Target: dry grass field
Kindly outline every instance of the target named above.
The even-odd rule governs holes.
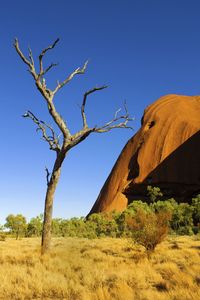
[[[155,252],[148,261],[146,257],[143,248],[134,245],[124,239],[113,239],[109,238],[92,240],[72,238],[54,238],[51,252],[47,255],[43,257],[40,256],[40,240],[35,238],[25,239],[17,241],[13,239],[8,239],[4,242],[0,242],[0,299],[65,299],[74,300],[78,299],[89,300],[145,300],[150,299],[157,300],[195,300],[200,299],[200,239],[193,237],[168,237],[164,242],[157,247]]]

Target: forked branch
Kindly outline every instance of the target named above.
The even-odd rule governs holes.
[[[58,65],[58,63],[51,63],[46,69],[42,71],[41,76],[43,76],[50,70],[54,67]]]
[[[26,65],[28,65],[30,73],[31,73],[35,81],[36,86],[42,95],[46,100],[49,112],[55,122],[61,131],[63,136],[63,145],[60,146],[59,140],[51,126],[40,120],[38,120],[29,110],[23,117],[28,117],[32,119],[38,126],[37,130],[41,130],[42,132],[43,139],[49,143],[50,149],[59,152],[62,148],[65,153],[67,151],[82,141],[87,137],[93,132],[100,133],[107,132],[113,129],[118,128],[133,128],[128,126],[128,122],[133,120],[129,115],[126,105],[126,103],[124,104],[125,114],[119,115],[120,109],[115,112],[114,118],[106,123],[102,126],[89,127],[87,123],[87,119],[85,109],[87,101],[87,97],[93,93],[105,89],[107,86],[104,85],[99,87],[95,87],[89,90],[84,94],[81,107],[81,113],[83,125],[82,129],[75,134],[71,135],[70,131],[65,121],[62,117],[57,111],[53,100],[55,95],[59,90],[73,79],[76,75],[80,74],[84,74],[87,67],[88,61],[86,61],[82,68],[77,68],[61,83],[57,82],[56,89],[52,90],[47,87],[46,82],[44,75],[54,67],[58,64],[51,63],[48,67],[44,68],[43,65],[43,59],[48,50],[52,50],[56,46],[60,39],[56,39],[54,43],[43,50],[39,56],[39,72],[37,73],[35,69],[34,61],[31,49],[29,47],[29,59],[25,57],[25,56],[20,49],[19,44],[16,38],[14,45],[16,50],[20,57]],[[46,133],[47,129],[51,131],[51,136]]]
[[[121,108],[116,111],[113,119],[109,121],[102,126],[100,127],[96,127],[94,128],[94,132],[101,133],[107,132],[113,129],[120,128],[133,129],[132,127],[127,125],[128,122],[134,120],[134,118],[131,118],[129,115],[127,107],[125,101],[124,106],[125,114],[123,115],[118,115],[121,110]]]
[[[61,147],[59,143],[59,138],[55,133],[55,132],[52,127],[43,121],[38,119],[31,111],[27,111],[23,116],[23,117],[28,118],[30,118],[37,126],[36,132],[37,131],[41,130],[42,134],[42,138],[47,142],[48,142],[49,146],[50,146],[50,150],[53,150],[57,152],[58,154],[61,149]],[[49,129],[51,133],[51,135],[48,135],[47,133],[47,129]]]
[[[50,45],[46,48],[42,50],[41,54],[39,56],[39,60],[40,72],[40,76],[41,76],[48,72],[53,66],[58,65],[56,64],[51,64],[46,70],[46,72],[44,72],[43,67],[43,57],[47,51],[48,51],[54,48],[59,41],[61,39],[57,38],[52,45]]]
[[[33,67],[34,65],[34,61],[32,53],[32,50],[29,48],[31,47],[28,48],[29,52],[29,58],[32,65]]]
[[[96,126],[92,128],[93,127],[88,127],[85,112],[85,107],[87,96],[88,95],[98,90],[101,90],[107,87],[103,86],[98,88],[94,88],[85,93],[84,96],[83,103],[81,108],[83,123],[83,128],[78,132],[71,136],[71,141],[69,145],[70,148],[74,147],[85,139],[92,133],[102,133],[110,131],[113,129],[118,128],[124,128],[133,129],[132,127],[127,125],[128,122],[133,120],[133,118],[130,118],[126,104],[127,103],[124,104],[125,114],[123,115],[118,115],[121,110],[122,109],[118,109],[115,113],[114,118],[106,123],[100,127]]]
[[[88,64],[88,62],[87,60],[82,68],[80,68],[80,67],[75,70],[61,83],[58,81],[57,80],[57,85],[55,89],[53,91],[53,95],[57,94],[55,93],[57,92],[65,85],[70,81],[72,80],[74,76],[81,74],[84,74]]]
[[[86,102],[87,100],[87,96],[97,91],[102,90],[108,87],[104,85],[104,86],[99,87],[95,87],[86,92],[85,93],[83,99],[82,105],[81,108],[81,112],[83,123],[83,127],[86,128],[88,127],[87,122],[85,111]]]
[[[44,70],[43,65],[43,57],[45,56],[46,52],[54,48],[59,41],[59,38],[55,40],[55,42],[51,45],[44,49],[42,51],[38,58],[39,60],[39,72],[37,73],[35,69],[34,62],[31,49],[29,47],[29,59],[26,58],[26,57],[21,50],[19,46],[19,43],[17,38],[15,38],[14,45],[15,48],[20,57],[23,61],[29,67],[29,71],[35,80],[36,84],[37,87],[42,94],[47,98],[47,94],[45,92],[47,90],[52,99],[54,96],[59,90],[73,79],[75,75],[84,74],[88,64],[87,60],[83,66],[83,67],[75,69],[70,75],[68,75],[66,79],[62,82],[57,81],[57,85],[55,89],[53,91],[45,86],[46,90],[42,91],[40,84],[40,79],[49,71],[54,67],[58,65],[57,63],[52,63],[47,67]]]
[[[32,63],[27,59],[21,51],[19,47],[18,39],[16,38],[15,37],[14,46],[17,52],[25,64],[27,64],[29,67],[30,68],[32,67]],[[29,56],[30,54],[30,47],[29,49]]]

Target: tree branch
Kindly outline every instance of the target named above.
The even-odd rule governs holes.
[[[19,47],[18,39],[16,38],[15,37],[14,46],[17,52],[21,58],[24,62],[26,64],[31,68],[32,66],[30,61],[24,56]]]
[[[116,111],[113,119],[102,126],[100,127],[94,126],[96,127],[90,128],[88,127],[85,113],[84,109],[86,104],[87,96],[96,91],[101,90],[107,87],[108,86],[103,86],[101,87],[96,87],[90,90],[84,94],[83,102],[82,105],[81,110],[83,122],[83,128],[79,131],[73,135],[71,136],[71,140],[68,146],[70,149],[78,144],[88,137],[92,132],[101,133],[107,132],[109,131],[116,128],[124,128],[133,129],[132,127],[128,126],[127,125],[128,122],[133,120],[133,118],[130,118],[129,115],[127,107],[125,102],[124,105],[125,115],[122,115],[118,116],[118,115],[121,110],[121,108]],[[122,122],[118,121],[122,120]]]
[[[96,127],[90,128],[88,127],[86,115],[85,111],[85,107],[87,102],[87,97],[91,94],[97,91],[105,89],[108,86],[95,87],[84,93],[81,109],[81,113],[83,125],[82,129],[73,135],[71,135],[70,131],[66,123],[62,117],[57,111],[53,101],[55,94],[75,76],[79,74],[84,74],[87,67],[88,61],[86,61],[82,68],[78,68],[71,73],[62,83],[57,82],[57,87],[53,90],[49,89],[46,85],[45,79],[43,76],[54,67],[58,64],[51,63],[45,70],[43,67],[43,58],[47,51],[51,50],[55,47],[59,40],[58,38],[54,43],[43,50],[39,56],[39,66],[40,70],[38,74],[35,70],[33,57],[31,49],[29,47],[29,59],[27,59],[20,49],[19,44],[16,38],[14,44],[16,50],[20,57],[23,61],[29,67],[29,71],[32,75],[35,81],[36,86],[39,91],[45,99],[46,101],[49,112],[55,122],[61,131],[63,136],[63,143],[61,147],[59,140],[51,126],[40,120],[38,120],[29,110],[23,117],[28,117],[32,119],[37,125],[37,131],[41,129],[43,139],[49,143],[50,149],[58,152],[62,150],[66,151],[79,143],[85,139],[90,133],[95,132],[100,133],[107,132],[115,128],[133,128],[126,124],[133,119],[129,117],[128,109],[127,111],[126,103],[124,104],[125,114],[119,116],[120,109],[115,112],[114,118],[106,123],[100,127],[94,126]],[[46,133],[47,129],[51,131],[51,136]]]
[[[118,128],[123,128],[134,129],[130,126],[127,126],[127,124],[128,122],[133,120],[135,118],[130,118],[129,115],[127,107],[125,101],[124,105],[125,115],[121,115],[119,117],[118,114],[121,110],[121,108],[116,111],[113,119],[104,124],[103,126],[99,127],[94,127],[93,132],[102,133],[107,132],[113,129]],[[122,122],[118,122],[121,120],[123,120]]]
[[[58,63],[52,63],[44,70],[43,71],[41,75],[42,76],[46,74],[50,69],[58,65]]]
[[[45,167],[46,175],[47,186],[49,186],[49,182],[50,182],[49,178],[51,174],[48,169],[49,168]]]
[[[50,69],[57,65],[58,64],[53,64],[53,63],[44,70],[43,69],[43,65],[42,61],[43,57],[47,51],[53,49],[56,45],[58,43],[59,39],[58,39],[51,45],[43,50],[42,51],[39,57],[40,71],[38,75],[35,70],[33,58],[31,51],[29,47],[29,55],[30,61],[26,58],[22,52],[19,47],[19,44],[17,39],[15,39],[14,46],[21,59],[22,59],[24,63],[28,65],[29,69],[29,71],[32,75],[34,78],[36,86],[39,91],[45,99],[46,100],[49,112],[55,122],[61,131],[63,135],[65,140],[70,140],[71,136],[71,134],[65,122],[61,116],[57,111],[53,102],[54,95],[53,91],[46,86],[46,82],[44,77],[43,79],[43,75],[47,73]],[[79,68],[73,73],[69,76],[70,78],[74,76],[76,72],[77,74],[85,71],[87,64],[86,62],[84,66],[82,69]],[[66,79],[63,83],[58,85],[58,89],[65,84],[67,80]]]
[[[32,66],[34,66],[34,61],[31,48],[30,47],[28,48],[29,52],[29,58]]]
[[[70,81],[72,80],[74,76],[80,74],[84,74],[88,64],[88,62],[87,60],[82,68],[80,68],[80,67],[75,70],[61,83],[60,84],[58,80],[56,88],[53,91],[53,95],[54,95],[65,85]]]
[[[61,149],[61,147],[59,143],[59,139],[56,135],[52,127],[44,122],[44,121],[39,120],[31,111],[27,111],[23,116],[23,117],[32,119],[32,120],[37,126],[36,132],[37,131],[41,130],[42,132],[42,136],[43,140],[44,140],[49,143],[50,149],[51,150],[53,150],[59,153]],[[47,127],[49,129],[52,135],[48,135],[46,131]]]
[[[108,87],[104,85],[104,86],[99,87],[95,87],[86,92],[85,93],[84,95],[82,104],[81,108],[81,112],[83,123],[83,127],[86,128],[88,127],[87,122],[85,111],[85,107],[87,99],[87,96],[97,91],[102,90]]]
[[[43,57],[47,51],[48,51],[54,48],[59,41],[61,39],[57,38],[54,42],[53,44],[42,50],[41,54],[39,55],[39,59],[40,73],[39,72],[40,76],[44,75],[43,66],[43,60],[42,62]]]
[[[14,46],[15,48],[20,57],[25,64],[28,65],[29,69],[29,71],[36,81],[38,79],[38,75],[35,70],[34,63],[31,50],[29,47],[29,55],[30,61],[28,60],[22,52],[19,47],[18,39],[16,38],[15,37]]]

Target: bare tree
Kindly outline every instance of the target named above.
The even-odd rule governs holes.
[[[43,63],[43,59],[46,53],[54,48],[60,40],[58,39],[51,45],[44,49],[40,54],[38,58],[39,67],[39,71],[36,70],[33,56],[30,47],[28,50],[28,59],[21,50],[17,39],[15,39],[14,46],[18,54],[24,63],[28,66],[28,70],[32,76],[35,82],[37,88],[45,100],[47,104],[48,111],[54,121],[61,132],[61,136],[57,136],[53,128],[45,122],[37,118],[31,111],[27,111],[23,116],[32,120],[37,125],[37,130],[41,131],[42,137],[49,145],[50,150],[55,151],[56,156],[52,172],[50,173],[46,167],[47,190],[46,193],[44,214],[44,218],[42,238],[42,248],[41,250],[42,254],[46,253],[50,247],[51,235],[52,213],[54,196],[57,184],[59,180],[61,171],[61,167],[68,152],[70,150],[88,137],[92,133],[104,133],[116,128],[132,128],[126,124],[133,119],[129,118],[129,114],[125,104],[125,111],[124,115],[119,115],[120,109],[115,113],[114,118],[102,126],[89,127],[87,121],[85,109],[88,96],[98,91],[105,89],[108,86],[101,86],[92,88],[84,93],[81,108],[81,114],[83,126],[79,131],[72,135],[67,124],[55,107],[54,98],[58,91],[68,83],[77,75],[84,74],[87,67],[88,61],[86,61],[82,68],[77,68],[61,82],[58,81],[56,86],[53,90],[47,87],[45,77],[50,70],[58,64],[52,63],[48,66],[44,68]]]

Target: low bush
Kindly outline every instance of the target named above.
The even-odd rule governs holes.
[[[140,245],[144,246],[148,255],[149,256],[155,249],[157,245],[163,241],[167,234],[169,229],[169,222],[171,218],[171,214],[172,213],[168,212],[161,211],[157,213],[152,212],[148,212],[141,209],[139,209],[135,214],[135,215],[127,220],[127,224],[132,236],[133,240]]]
[[[6,234],[4,233],[0,233],[0,241],[5,241],[6,239]]]

